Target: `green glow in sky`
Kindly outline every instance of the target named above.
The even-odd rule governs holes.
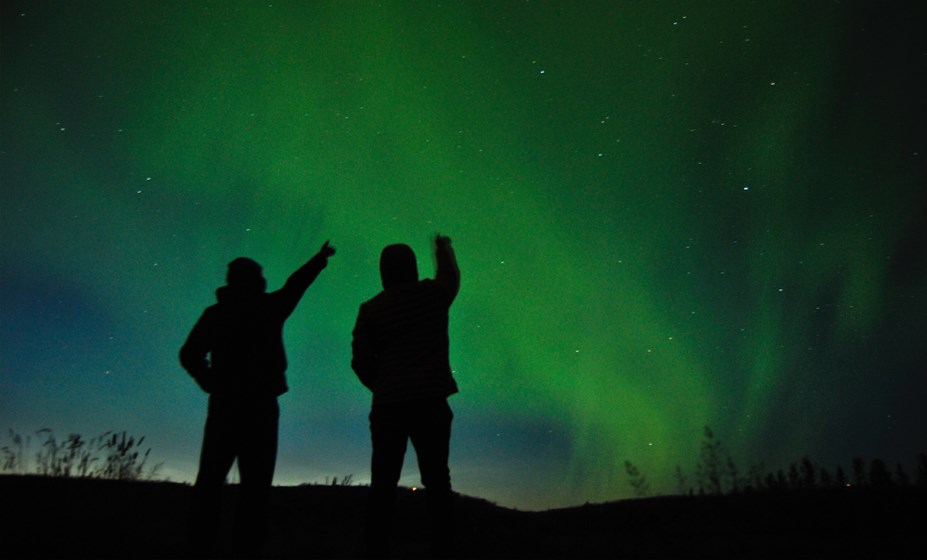
[[[245,254],[261,262],[273,288],[329,238],[339,251],[286,326],[291,392],[284,398],[278,483],[367,474],[366,393],[350,372],[350,334],[358,305],[379,289],[376,265],[381,247],[399,241],[414,246],[423,272],[432,270],[427,239],[437,231],[453,237],[462,273],[462,289],[451,315],[452,361],[459,381],[452,466],[458,490],[520,507],[546,507],[629,496],[622,463],[629,458],[661,488],[670,491],[674,466],[693,467],[702,427],[709,424],[740,460],[775,464],[808,455],[834,463],[865,454],[908,462],[925,439],[922,376],[925,261],[922,246],[924,198],[921,7],[905,13],[871,5],[632,2],[187,2],[3,3],[1,171],[2,337],[0,423],[24,432],[45,427],[91,434],[117,428],[146,434],[176,478],[191,477],[206,402],[180,368],[175,354],[233,258]]]

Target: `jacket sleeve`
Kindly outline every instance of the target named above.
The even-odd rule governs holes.
[[[450,244],[450,240],[445,243],[439,244],[436,249],[436,269],[435,280],[445,288],[449,295],[451,304],[455,298],[460,288],[460,273],[455,254],[453,249]]]
[[[284,318],[289,317],[292,313],[304,294],[308,288],[315,280],[321,272],[327,265],[327,257],[321,254],[317,254],[308,261],[293,273],[290,276],[282,288],[277,293],[281,303],[281,311]]]
[[[213,346],[214,330],[209,326],[211,322],[207,311],[198,320],[180,351],[179,357],[182,366],[197,383],[204,392],[212,393],[212,372],[208,356]]]
[[[357,376],[364,386],[373,391],[376,380],[376,360],[374,338],[374,333],[369,321],[364,306],[361,306],[352,335],[352,357],[351,366]]]

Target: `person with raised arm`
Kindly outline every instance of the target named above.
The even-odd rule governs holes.
[[[180,363],[203,391],[209,394],[208,409],[194,494],[187,545],[189,555],[199,557],[214,554],[221,515],[221,489],[236,458],[240,477],[240,496],[235,519],[234,544],[237,553],[246,556],[257,556],[267,537],[265,508],[275,469],[278,441],[279,410],[278,397],[288,390],[286,378],[287,361],[283,338],[284,323],[294,311],[306,291],[326,266],[335,249],[326,241],[317,254],[292,273],[281,289],[268,293],[261,266],[251,258],[238,257],[228,264],[226,284],[216,291],[217,302],[205,309],[180,350]]]
[[[361,382],[372,392],[372,405],[369,417],[372,442],[371,483],[366,524],[366,552],[370,557],[389,556],[395,497],[408,440],[414,445],[429,512],[429,532],[432,556],[439,557],[450,555],[453,545],[453,496],[449,466],[449,447],[453,414],[446,399],[459,390],[449,363],[449,310],[459,291],[460,274],[449,236],[436,235],[433,240],[436,263],[435,279],[419,280],[415,254],[407,244],[393,244],[382,249],[379,266],[383,290],[360,306],[353,333],[352,348],[352,368]]]

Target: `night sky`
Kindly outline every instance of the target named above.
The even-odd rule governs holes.
[[[706,424],[743,468],[762,461],[769,470],[807,456],[831,468],[858,456],[911,465],[927,445],[927,263],[924,3],[910,2],[771,1],[243,2],[221,1],[33,2],[3,0],[0,71],[0,429],[29,434],[43,427],[90,437],[111,429],[144,436],[165,477],[190,481],[195,474],[207,398],[179,366],[177,351],[236,256],[259,260],[273,290],[328,239],[339,249],[285,327],[291,391],[283,397],[277,484],[295,484],[350,474],[361,484],[369,480],[368,394],[350,370],[351,331],[359,304],[380,290],[377,261],[383,245],[402,241],[414,247],[424,276],[434,274],[429,239],[436,231],[453,238],[462,275],[461,291],[451,311],[451,359],[461,392],[450,399],[456,415],[450,464],[456,490],[527,510],[631,497],[623,463],[631,459],[659,492],[674,491],[673,467],[694,468]],[[411,449],[402,484],[420,483]]]

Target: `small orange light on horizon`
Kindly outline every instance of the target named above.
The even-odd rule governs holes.
[[[416,490],[417,492],[417,488],[418,487],[415,486],[411,487],[411,491],[415,492]]]

